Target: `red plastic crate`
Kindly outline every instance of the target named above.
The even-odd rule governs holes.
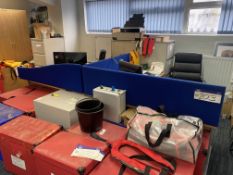
[[[33,156],[33,149],[47,139],[55,134],[60,130],[60,126],[53,124],[37,119],[26,116],[22,116],[15,119],[11,121],[4,125],[0,126],[0,148],[3,156],[4,164],[6,170],[17,175],[36,175],[36,169],[35,162]]]
[[[34,113],[34,106],[33,101],[38,98],[48,94],[54,92],[55,90],[51,88],[41,87],[40,87],[33,90],[28,93],[21,95],[19,95],[13,98],[11,98],[2,102],[7,105],[8,105],[23,111],[28,114],[31,114],[32,116],[36,115]]]
[[[103,123],[103,127],[99,132],[95,133],[102,138],[106,140],[107,140],[108,143],[111,143],[115,141],[120,139],[124,139],[126,136],[127,132],[127,128],[124,128],[120,126],[113,124],[109,122],[104,121]],[[89,134],[82,132],[79,124],[72,126],[69,130],[68,128],[68,132],[71,132],[80,135],[90,137],[90,134]]]
[[[25,87],[16,89],[11,91],[5,92],[1,94],[0,95],[0,102],[4,101],[8,99],[16,97],[22,95],[26,95],[26,94],[31,92],[35,87],[33,86],[27,86]]]
[[[98,148],[106,154],[110,151],[106,143],[96,140],[92,138],[75,134],[68,132],[60,132],[40,145],[34,150],[34,154],[37,168],[37,174],[40,175],[53,175],[51,174],[58,175],[85,175],[89,173],[98,163],[97,161],[86,158],[76,157],[71,157],[73,150],[80,144],[85,146]],[[79,174],[79,170],[84,170],[83,174]]]

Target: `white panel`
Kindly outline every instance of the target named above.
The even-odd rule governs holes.
[[[76,0],[61,0],[62,18],[64,35],[65,47],[65,51],[68,52],[74,52],[78,51],[78,17],[77,8],[77,4]]]
[[[210,56],[204,56],[203,59],[203,78],[207,84],[219,85],[227,87],[227,90],[231,89],[230,88],[231,74],[232,76],[233,70],[233,59],[231,58],[225,58]]]
[[[120,114],[125,110],[126,106],[126,91],[124,90],[117,89],[113,90],[112,88],[106,87],[101,86],[94,89],[93,90],[93,96],[98,99],[102,102],[104,103],[104,117],[105,119],[113,122],[120,123],[121,119]]]
[[[97,59],[99,58],[100,50],[104,49],[105,51],[106,49],[106,58],[111,58],[111,37],[107,38],[103,37],[97,37],[96,40],[96,59]]]

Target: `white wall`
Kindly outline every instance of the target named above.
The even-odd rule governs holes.
[[[63,28],[65,43],[65,50],[68,51],[73,52],[78,50],[78,5],[76,0],[61,0],[62,14]]]
[[[49,20],[52,24],[52,28],[54,29],[56,33],[60,33],[62,35],[64,34],[63,27],[62,18],[61,1],[62,0],[56,0],[54,5],[47,5],[48,9],[48,14]]]
[[[190,52],[201,53],[207,55],[213,55],[216,43],[217,42],[233,42],[233,35],[229,36],[205,36],[195,35],[197,36],[191,35],[178,35],[176,36],[172,36],[171,38],[176,41],[175,48],[175,52]]]
[[[175,52],[191,52],[200,53],[204,54],[209,55],[213,54],[215,46],[216,41],[225,42],[233,42],[233,35],[229,36],[201,36],[195,35],[197,36],[191,35],[175,35],[171,37],[176,42],[175,47]],[[91,35],[86,34],[85,30],[84,11],[82,0],[78,0],[78,5],[79,25],[79,50],[84,51],[88,53],[88,58],[89,60],[93,60],[96,56],[95,49],[95,43],[97,36],[99,37],[100,35]],[[111,35],[106,36],[106,35],[103,37],[111,37]]]

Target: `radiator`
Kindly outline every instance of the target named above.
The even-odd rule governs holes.
[[[231,89],[231,85],[233,70],[233,58],[226,58],[210,56],[203,56],[203,63],[202,61],[203,69],[203,78],[206,83],[209,84],[224,86],[229,90]]]

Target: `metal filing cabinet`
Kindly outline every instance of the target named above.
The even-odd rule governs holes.
[[[62,38],[50,38],[46,39],[31,39],[32,49],[33,55],[33,59],[35,63],[36,66],[43,66],[50,65],[54,64],[54,59],[53,52],[64,52],[65,50],[64,39]]]

